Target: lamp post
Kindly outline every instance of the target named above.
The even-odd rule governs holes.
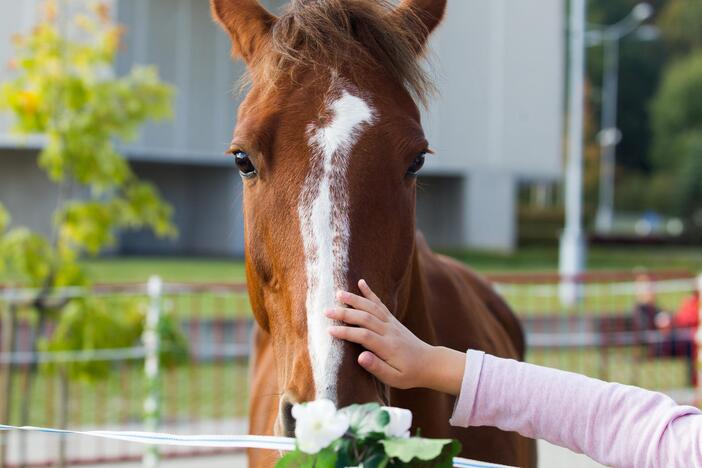
[[[643,22],[650,18],[653,13],[653,8],[647,3],[638,3],[625,18],[613,25],[592,30],[587,33],[587,44],[591,46],[602,44],[604,53],[601,129],[598,138],[601,150],[599,196],[596,218],[596,231],[606,233],[611,232],[614,215],[614,195],[616,156],[616,147],[622,136],[617,124],[618,79],[619,73],[619,44],[622,39],[635,31],[639,40],[655,40],[658,36],[658,30],[653,26],[642,26]]]
[[[586,0],[571,0],[570,11],[569,44],[569,92],[568,153],[565,176],[565,226],[560,242],[559,270],[561,277],[559,296],[564,305],[572,306],[578,301],[579,289],[576,278],[584,269],[586,254],[586,245],[582,227],[583,152],[584,77],[585,73],[585,39],[586,17]]]

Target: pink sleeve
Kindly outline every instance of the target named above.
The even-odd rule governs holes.
[[[515,431],[525,436],[544,440],[586,455],[602,464],[618,467],[702,467],[702,412],[696,408],[678,405],[668,396],[634,387],[610,383],[567,372],[499,358],[476,351],[469,351],[461,391],[450,423],[455,426],[493,426],[508,431]]]

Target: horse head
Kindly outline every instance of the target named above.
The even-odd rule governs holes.
[[[442,19],[447,0],[404,0],[397,5],[386,0],[293,0],[287,10],[277,18],[254,0],[212,0],[213,15],[231,37],[234,57],[245,60],[251,85],[240,109],[230,150],[242,175],[247,278],[252,306],[258,324],[271,335],[281,396],[278,431],[289,434],[293,426],[289,410],[294,403],[327,397],[341,406],[356,402],[383,401],[385,390],[355,362],[361,349],[329,337],[327,329],[332,324],[323,311],[338,305],[335,294],[338,289],[355,289],[358,279],[365,278],[391,310],[401,315],[407,307],[415,248],[415,207],[416,177],[430,151],[421,126],[418,104],[431,90],[431,84],[420,61],[429,35]]]

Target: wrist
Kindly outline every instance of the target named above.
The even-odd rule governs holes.
[[[466,361],[466,354],[449,348],[437,346],[433,346],[429,348],[428,357],[425,367],[424,379],[421,383],[422,387],[456,396],[460,393]]]

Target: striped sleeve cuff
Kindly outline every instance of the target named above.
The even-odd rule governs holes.
[[[479,380],[483,365],[485,353],[481,351],[467,350],[464,373],[460,393],[455,402],[453,414],[449,421],[452,426],[463,427],[468,427],[470,422],[477,393]]]

